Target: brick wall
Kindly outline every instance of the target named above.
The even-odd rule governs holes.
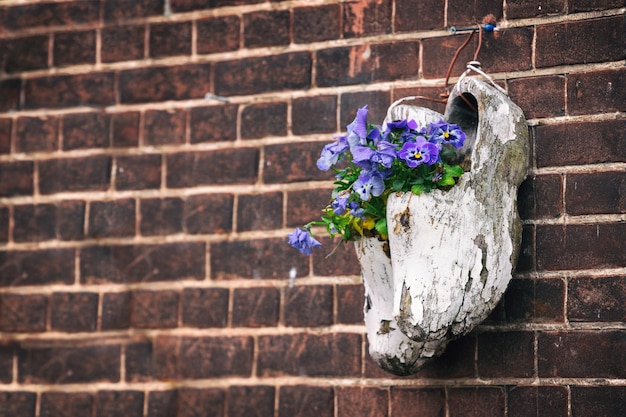
[[[0,417],[305,416],[590,417],[626,415],[626,105],[623,0],[480,1],[452,0],[303,1],[223,0],[134,0],[30,1],[4,0],[0,12]],[[362,317],[363,291],[352,246],[345,246],[327,260],[321,250],[309,260],[286,246],[286,235],[293,227],[317,218],[333,184],[315,165],[321,147],[352,120],[356,108],[369,103],[372,120],[380,121],[392,100],[411,94],[440,95],[449,60],[467,35],[451,36],[445,27],[471,25],[492,12],[503,30],[486,36],[478,59],[526,113],[533,138],[533,171],[520,190],[520,210],[525,223],[523,248],[516,274],[499,307],[477,331],[451,344],[443,356],[413,377],[398,378],[382,372],[368,357]],[[460,57],[451,79],[459,75],[476,45],[476,37]],[[230,100],[203,100],[208,92]]]

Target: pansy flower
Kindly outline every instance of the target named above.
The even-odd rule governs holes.
[[[337,141],[329,144],[325,145],[317,162],[317,166],[319,170],[325,171],[327,170],[339,161],[340,158],[343,154],[348,148],[348,144],[346,136],[340,136]]]
[[[392,164],[396,157],[396,152],[395,145],[385,140],[377,141],[375,150],[367,146],[356,146],[351,149],[354,163],[359,166],[368,170],[374,169],[377,165],[381,165],[386,168],[391,168]]]
[[[398,157],[406,162],[408,166],[413,168],[422,164],[432,165],[437,161],[439,154],[439,149],[436,144],[427,141],[422,137],[416,137],[415,142],[408,142],[404,144],[400,151],[398,151]]]
[[[466,139],[466,135],[457,124],[450,124],[442,120],[441,121],[432,124],[429,133],[432,142],[444,145],[451,144],[454,148],[458,149],[462,147]]]
[[[359,196],[362,201],[369,201],[372,196],[377,197],[383,193],[385,187],[383,178],[376,172],[371,172],[363,171],[353,185],[353,189]]]
[[[305,230],[300,228],[296,228],[293,232],[288,235],[288,243],[293,247],[298,250],[305,255],[311,255],[313,247],[321,247],[321,243],[316,240],[309,232]]]

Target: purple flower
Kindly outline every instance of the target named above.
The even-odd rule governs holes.
[[[461,130],[459,126],[455,124],[450,124],[442,120],[432,124],[429,133],[432,142],[444,145],[449,144],[458,149],[462,147],[465,141],[466,137],[465,133]]]
[[[363,220],[365,217],[364,209],[357,203],[353,201],[347,205],[350,210],[350,215],[353,215],[352,216]]]
[[[356,146],[351,149],[354,163],[368,170],[376,169],[377,165],[381,165],[386,168],[391,168],[392,164],[396,157],[396,152],[395,145],[385,140],[379,140],[376,145],[376,149],[373,149],[367,146]]]
[[[359,196],[363,201],[369,201],[372,196],[378,197],[383,193],[384,189],[384,182],[382,177],[376,172],[362,172],[358,178],[353,185],[353,189]]]
[[[289,241],[288,241],[291,246],[298,250],[303,254],[308,256],[312,254],[312,247],[321,247],[320,242],[313,238],[309,232],[305,230],[300,228],[296,228],[292,233],[288,235]]]
[[[366,104],[365,106],[357,110],[356,116],[352,123],[347,126],[348,135],[347,136],[347,140],[351,148],[359,144],[367,144],[366,139],[368,135],[367,128],[367,119],[368,109]]]
[[[338,162],[343,153],[348,149],[348,145],[347,140],[345,136],[340,136],[337,141],[330,144],[325,145],[317,162],[317,166],[319,170],[325,171]]]
[[[385,131],[383,133],[383,140],[389,140],[389,135],[393,132],[397,135],[397,139],[393,139],[394,143],[403,143],[410,139],[412,139],[415,135],[421,133],[415,129],[417,129],[417,123],[413,120],[402,119],[404,120],[401,120],[387,123]]]
[[[407,165],[412,168],[422,164],[432,165],[437,162],[439,150],[436,144],[427,141],[421,137],[417,137],[415,142],[406,142],[398,153],[398,157],[406,161]]]
[[[343,214],[346,210],[346,208],[350,194],[348,191],[341,191],[337,196],[331,203],[331,207],[333,208],[333,212],[338,215]]]

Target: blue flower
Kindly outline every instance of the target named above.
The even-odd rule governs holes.
[[[413,168],[422,164],[432,165],[437,161],[439,154],[439,149],[436,144],[427,141],[421,137],[416,137],[415,142],[406,142],[398,153],[398,158],[405,160],[408,166]]]
[[[346,210],[346,208],[350,194],[348,191],[341,191],[337,196],[331,203],[331,208],[333,208],[333,212],[338,215],[343,214]]]
[[[365,215],[364,210],[359,204],[353,201],[347,205],[350,210],[350,215],[354,217],[358,218],[362,220],[365,219]]]
[[[429,132],[431,142],[444,145],[449,144],[458,149],[462,147],[466,139],[466,135],[457,124],[450,124],[442,120],[438,121],[440,122],[432,123]]]
[[[348,135],[347,133],[347,140],[351,148],[352,147],[360,144],[364,146],[367,142],[367,138],[368,134],[367,129],[367,119],[368,109],[366,104],[363,108],[358,109],[354,121],[347,126]]]
[[[375,150],[368,146],[356,146],[351,149],[354,163],[359,166],[367,170],[377,169],[379,164],[380,165],[386,168],[391,168],[393,162],[396,158],[396,145],[385,140],[377,140]]]
[[[382,177],[376,172],[362,172],[354,183],[353,185],[353,189],[359,196],[363,201],[369,201],[372,196],[378,197],[383,193],[384,189],[384,182]]]
[[[292,233],[288,235],[289,240],[288,243],[293,247],[298,250],[305,255],[312,255],[312,247],[321,247],[321,243],[314,239],[309,232],[305,230],[300,228],[296,228]]]
[[[346,136],[340,136],[337,141],[330,144],[325,145],[317,162],[317,166],[319,170],[325,171],[338,162],[340,158],[343,154],[348,148],[348,144]]]

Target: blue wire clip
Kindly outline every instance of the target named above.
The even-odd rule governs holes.
[[[481,29],[488,33],[498,30],[496,26],[491,24],[483,24],[479,26],[475,26],[459,28],[453,27],[455,26],[450,27],[450,33],[453,35],[462,32],[477,31]]]

